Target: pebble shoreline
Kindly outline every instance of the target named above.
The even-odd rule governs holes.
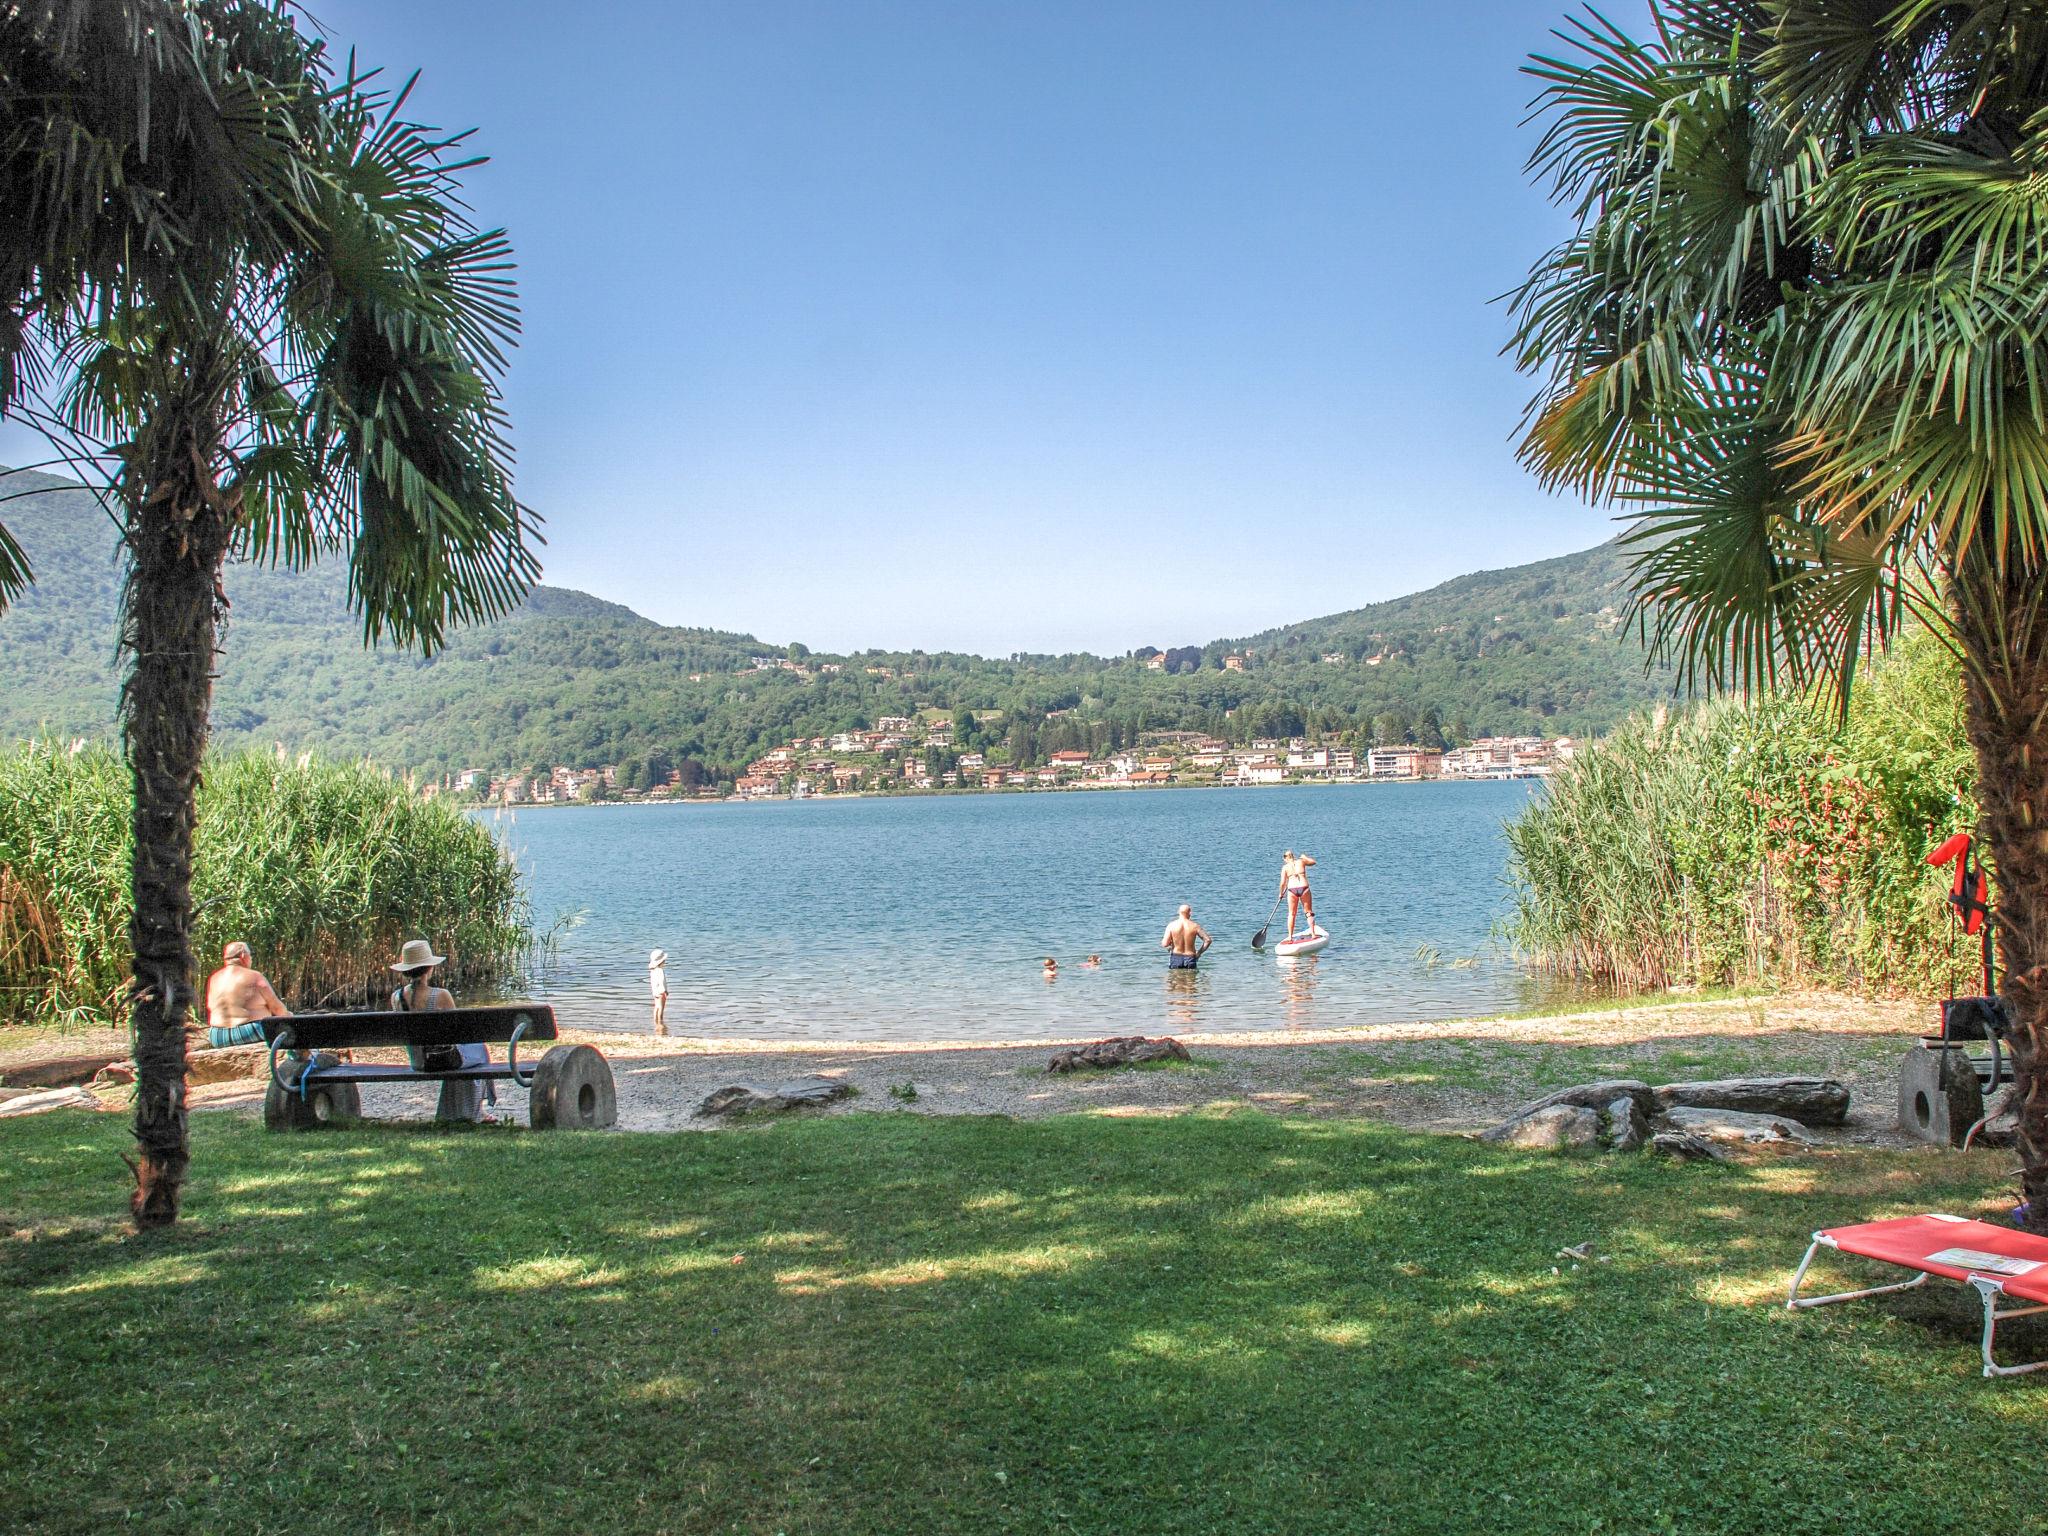
[[[1418,1130],[1459,1133],[1479,1130],[1552,1087],[1548,1052],[1594,1053],[1624,1076],[1672,1057],[1740,1050],[1757,1070],[1840,1077],[1854,1094],[1848,1142],[1900,1143],[1892,1124],[1897,1060],[1924,1025],[1929,1004],[1808,995],[1661,1005],[1564,1015],[1294,1032],[1208,1033],[1177,1036],[1195,1057],[1192,1065],[1052,1075],[1045,1070],[1053,1054],[1085,1040],[807,1044],[566,1031],[564,1038],[595,1044],[610,1058],[617,1079],[621,1130],[713,1130],[720,1123],[697,1118],[695,1109],[713,1090],[737,1083],[767,1086],[816,1073],[850,1082],[855,1096],[809,1114],[899,1112],[1032,1118],[1074,1112],[1140,1115],[1242,1110],[1375,1119]],[[430,1117],[436,1090],[424,1085],[376,1085],[364,1091],[365,1113],[382,1118]],[[256,1112],[262,1083],[247,1079],[194,1087],[193,1108]],[[524,1120],[523,1096],[513,1089],[503,1099]]]

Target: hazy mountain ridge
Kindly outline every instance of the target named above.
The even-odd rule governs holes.
[[[1200,665],[1172,676],[1125,657],[1072,656],[1001,660],[950,653],[876,653],[827,658],[730,632],[662,626],[622,606],[573,589],[538,587],[514,615],[458,633],[436,658],[363,646],[338,563],[299,573],[236,564],[225,581],[231,604],[215,710],[215,739],[225,745],[279,743],[409,767],[595,765],[654,748],[728,765],[794,734],[818,734],[918,707],[1002,709],[1021,721],[1068,710],[1078,719],[1114,718],[1129,728],[1368,729],[1376,718],[1461,735],[1513,730],[1594,731],[1671,690],[1668,673],[1645,673],[1640,652],[1619,633],[1625,559],[1611,545],[1530,565],[1464,576],[1422,592],[1200,648]],[[0,514],[36,564],[38,583],[0,623],[0,734],[108,735],[116,728],[119,573],[116,531],[89,491],[50,477],[19,472],[0,479]],[[806,671],[750,670],[754,658],[795,651]],[[1247,671],[1223,670],[1226,654],[1252,649]]]

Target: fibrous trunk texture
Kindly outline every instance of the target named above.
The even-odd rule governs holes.
[[[195,990],[191,945],[191,881],[195,798],[206,740],[219,608],[219,576],[232,531],[193,435],[180,434],[127,489],[127,530],[131,561],[126,591],[125,638],[132,664],[124,698],[124,724],[134,782],[131,940],[134,982],[132,1022],[137,1071],[135,1220],[142,1228],[175,1222],[188,1158],[186,1099],[186,1028]]]
[[[2002,989],[2014,1016],[2013,1060],[2019,1089],[2018,1141],[2029,1226],[2048,1233],[2048,593],[2042,589],[2048,573],[2039,561],[2010,556],[2002,563],[1979,551],[1960,563],[1954,587],[1959,625],[1966,650],[1967,728],[1979,766],[1982,842],[1996,869],[1997,944],[2006,976]]]

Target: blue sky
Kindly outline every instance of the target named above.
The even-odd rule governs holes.
[[[1530,143],[1520,62],[1564,12],[1563,0],[1463,0],[1449,5],[1018,0],[695,0],[544,5],[518,0],[320,0],[311,8],[338,42],[395,71],[422,69],[416,113],[443,126],[475,126],[492,163],[469,182],[480,217],[509,227],[519,254],[527,332],[510,381],[521,494],[548,518],[547,580],[596,592],[665,622],[714,625],[833,650],[862,646],[1054,651],[1194,643],[1397,595],[1463,572],[1584,548],[1612,531],[1605,512],[1545,497],[1515,466],[1510,440],[1528,388],[1499,354],[1509,317],[1496,303],[1562,226],[1520,170]]]

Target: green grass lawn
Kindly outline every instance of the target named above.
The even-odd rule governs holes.
[[[863,1114],[704,1135],[563,1135],[387,1127],[278,1137],[227,1115],[198,1116],[188,1221],[168,1235],[132,1236],[120,1221],[122,1122],[73,1112],[0,1123],[0,1289],[12,1314],[0,1370],[0,1526],[22,1530],[688,1532],[1888,1532],[2039,1528],[2028,1447],[2048,1429],[2048,1386],[1977,1377],[1973,1311],[1952,1287],[1794,1317],[1770,1306],[1814,1226],[1925,1209],[1981,1212],[2002,1190],[1998,1157],[1854,1152],[1738,1167],[1543,1158],[1349,1122],[1231,1116],[1014,1122]],[[1590,1239],[1612,1262],[1574,1265],[1557,1250]],[[2014,1346],[2048,1351],[2048,1330],[2020,1323]]]
[[[1756,1036],[1696,1036],[1591,1045],[1445,1038],[1377,1043],[1373,1046],[1305,1047],[1300,1052],[1313,1077],[1325,1080],[1364,1079],[1488,1092],[1514,1082],[1533,1094],[1604,1078],[1640,1079],[1651,1083],[1816,1071],[1810,1040],[1790,1044],[1782,1037],[1761,1033]],[[1909,1041],[1896,1033],[1874,1033],[1865,1037],[1837,1036],[1830,1039],[1828,1069],[1892,1078]]]

